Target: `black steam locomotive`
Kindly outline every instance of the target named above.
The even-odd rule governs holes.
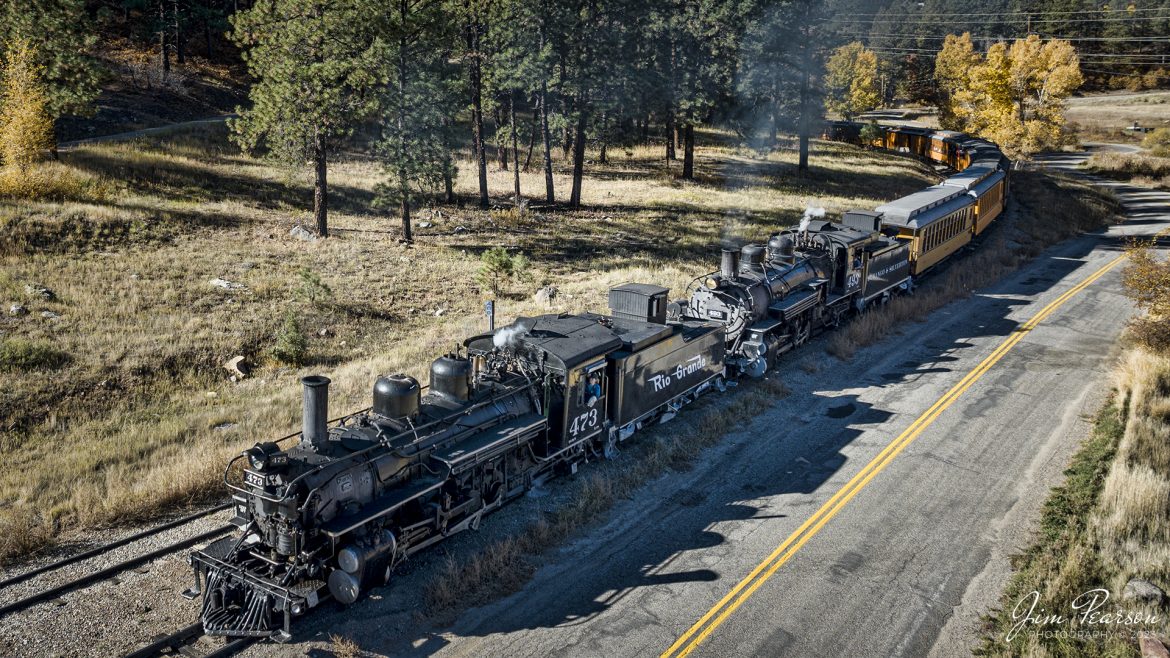
[[[966,246],[1002,212],[1007,186],[1007,162],[991,143],[922,130],[889,129],[888,146],[966,171],[941,184],[870,211],[850,211],[836,223],[807,215],[798,227],[778,232],[765,244],[723,250],[720,270],[696,278],[687,299],[668,303],[666,287],[632,283],[609,290],[610,314],[542,315],[464,341],[464,350],[434,360],[427,387],[407,375],[382,376],[374,383],[372,408],[327,427],[328,378],[305,377],[303,429],[300,444],[286,451],[274,443],[259,443],[230,462],[223,477],[235,500],[238,536],[224,538],[191,555],[196,584],[185,595],[203,597],[201,619],[208,635],[290,638],[291,621],[328,597],[348,604],[387,580],[398,562],[458,531],[477,527],[483,517],[557,471],[573,471],[584,459],[615,456],[618,444],[648,423],[669,420],[685,403],[739,375],[759,376],[775,365],[778,356],[808,340],[814,331],[839,324],[845,317],[912,286],[915,278]]]
[[[727,360],[737,371],[756,377],[763,375],[780,355],[807,341],[814,329],[838,325],[847,314],[864,309],[871,302],[888,298],[893,292],[910,288],[909,242],[897,239],[895,230],[883,229],[880,212],[850,211],[837,223],[806,217],[799,227],[781,232],[770,239],[766,246],[751,243],[740,250],[723,249],[720,270],[695,279],[689,300],[680,309],[682,317],[694,320],[714,320],[726,327]]]
[[[239,535],[222,539],[191,555],[196,584],[186,596],[203,596],[201,619],[208,635],[289,637],[291,619],[329,597],[351,604],[367,589],[386,583],[396,562],[454,533],[478,526],[481,518],[558,469],[572,469],[589,456],[615,455],[617,443],[645,424],[668,417],[706,390],[724,386],[724,329],[720,324],[688,320],[666,321],[667,288],[632,283],[610,290],[612,315],[550,315],[520,319],[506,328],[465,341],[466,354],[447,354],[432,362],[429,387],[404,374],[379,378],[374,385],[372,408],[326,428],[328,378],[317,376],[304,378],[304,426],[300,444],[284,452],[275,443],[259,443],[232,461],[224,477],[234,494]]]

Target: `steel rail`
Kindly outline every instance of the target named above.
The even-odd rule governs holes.
[[[228,524],[115,564],[62,584],[7,604],[0,606],[0,616],[23,610],[34,605],[54,598],[60,595],[109,578],[121,572],[190,546],[201,541],[229,532],[236,527]]]

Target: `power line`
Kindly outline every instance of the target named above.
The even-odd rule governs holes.
[[[1128,73],[1115,71],[1111,71],[1087,68],[1083,68],[1082,71],[1118,76],[1129,77],[1140,77],[1144,78],[1151,77],[1155,79],[1170,79],[1170,75],[1158,75],[1151,73]]]
[[[1067,15],[1094,14],[1103,13],[1107,10],[1044,10],[1040,11],[1022,11],[980,12],[929,13],[933,16],[958,16],[962,17],[977,16],[1004,16],[1013,15],[1028,16],[1052,14]],[[891,17],[906,16],[922,16],[922,13],[901,13],[897,14],[877,12],[875,13],[850,13],[851,16]],[[1167,8],[1135,8],[1124,10],[1128,13],[1155,12],[1167,11]]]
[[[1052,35],[1054,36],[1040,36],[1044,40],[1085,41],[1095,41],[1110,42],[1115,41],[1136,42],[1170,42],[1170,36],[1134,37],[1069,37]],[[890,38],[909,38],[942,40],[950,36],[961,36],[956,34],[942,35],[898,34],[883,33],[879,34],[866,34],[851,32],[849,33],[841,33],[841,36],[869,39]],[[981,36],[971,35],[972,40],[1002,40],[1013,37],[999,36]]]
[[[1149,21],[1159,21],[1170,20],[1170,14],[1165,15],[1132,17],[1109,17],[1074,19],[1051,19],[1037,18],[1031,19],[1015,18],[1006,20],[1003,22],[1023,25],[1054,23],[1070,24],[1075,23],[1135,23]],[[931,14],[917,15],[917,20],[897,20],[898,25],[902,26],[923,25],[937,25],[940,15]],[[879,19],[863,19],[844,18],[840,19],[830,19],[827,23],[842,25],[857,25],[872,24]],[[971,17],[976,15],[968,14],[963,17]]]

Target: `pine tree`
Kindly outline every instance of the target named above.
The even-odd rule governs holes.
[[[314,169],[314,215],[319,236],[328,236],[328,158],[352,132],[357,122],[372,115],[376,107],[376,93],[383,83],[375,36],[379,4],[371,0],[268,0],[233,16],[234,40],[245,49],[243,56],[255,81],[250,91],[252,107],[239,109],[240,118],[231,122],[235,140],[246,150],[266,149],[269,153],[293,165],[311,161]]]
[[[23,0],[19,2],[6,2],[0,10],[0,44],[11,44],[23,40],[36,45],[33,54],[46,97],[48,114],[54,120],[66,115],[91,115],[95,109],[94,102],[99,93],[103,72],[92,52],[98,39],[95,31],[88,26],[84,0]],[[55,135],[51,148],[55,150]]]
[[[3,93],[0,99],[0,154],[5,165],[15,167],[22,171],[36,161],[43,160],[54,143],[52,119],[49,112],[50,103],[44,80],[44,73],[33,48],[26,40],[18,39],[7,44],[3,75]]]
[[[413,3],[409,0],[397,0],[388,4],[379,27],[381,43],[379,58],[388,78],[382,99],[382,139],[377,148],[389,179],[378,188],[378,202],[399,207],[404,241],[412,241],[411,206],[420,196],[436,195],[453,176],[448,121],[456,102],[456,89],[450,81],[457,76],[450,68],[444,47],[455,39],[447,27],[452,24],[439,3]]]

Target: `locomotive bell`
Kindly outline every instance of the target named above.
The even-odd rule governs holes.
[[[412,418],[418,414],[420,399],[420,386],[417,380],[405,374],[394,374],[387,376],[379,377],[374,384],[372,405],[374,413],[384,417],[393,419]]]

